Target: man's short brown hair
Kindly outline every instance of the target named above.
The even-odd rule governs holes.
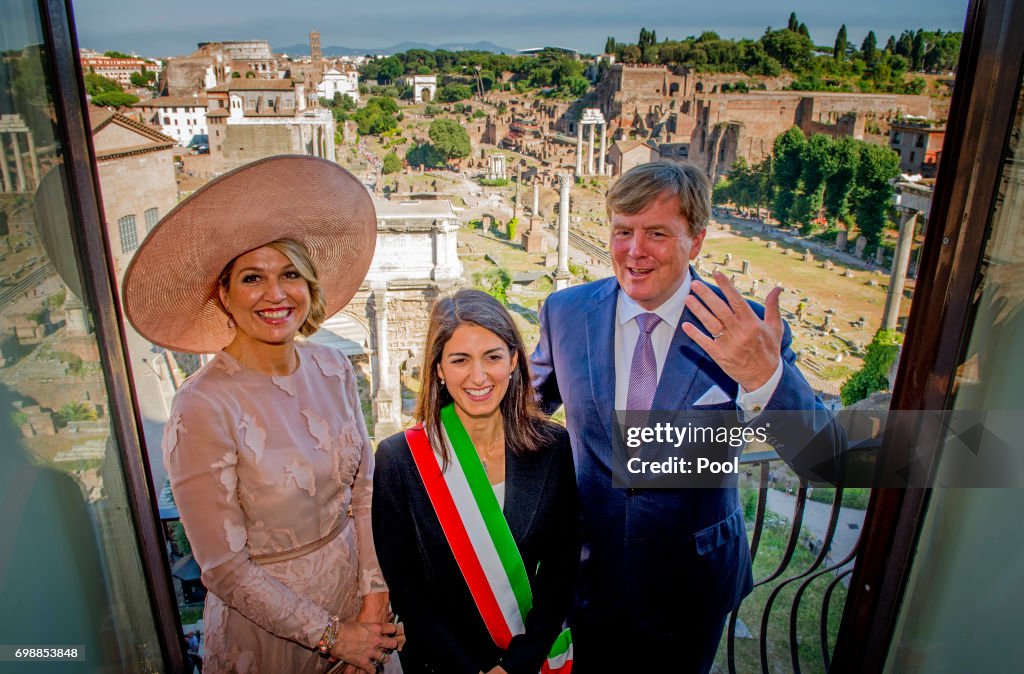
[[[629,170],[612,186],[606,197],[606,209],[609,220],[613,213],[632,215],[645,210],[666,191],[678,196],[680,212],[689,224],[692,236],[697,236],[706,229],[711,210],[711,189],[709,180],[702,170],[691,164],[662,161],[658,161],[638,165]]]

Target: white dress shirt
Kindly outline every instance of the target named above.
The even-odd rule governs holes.
[[[635,317],[649,311],[630,298],[620,287],[617,296],[615,331],[615,410],[626,410],[627,404],[629,378],[633,355],[640,332]],[[675,330],[681,330],[680,323],[685,307],[685,301],[690,292],[692,278],[689,271],[678,290],[660,306],[652,310],[662,319],[650,334],[656,361],[658,379],[660,379]],[[747,422],[760,412],[774,393],[783,373],[781,356],[776,370],[766,383],[754,391],[746,392],[741,385],[735,402],[743,412]]]

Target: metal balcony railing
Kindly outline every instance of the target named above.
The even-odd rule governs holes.
[[[740,489],[755,491],[756,509],[752,522],[747,522],[751,555],[755,569],[754,590],[729,617],[718,660],[719,670],[742,674],[757,671],[756,660],[762,673],[782,671],[790,667],[795,674],[806,672],[828,672],[835,632],[830,633],[830,611],[836,610],[831,627],[837,629],[842,603],[835,600],[836,590],[850,573],[861,543],[860,535],[840,559],[834,560],[831,555],[843,506],[843,487],[836,487],[822,535],[808,534],[804,526],[810,493],[814,488],[805,479],[795,478],[795,498],[789,518],[781,520],[768,509],[768,497],[771,489],[779,483],[771,478],[777,470],[784,470],[784,463],[774,450],[741,454],[741,473],[745,473],[748,484]],[[768,556],[763,547],[769,528],[777,548],[780,536],[776,529],[784,531],[781,553],[777,562],[768,565],[768,571],[759,555]],[[757,629],[742,630],[741,616],[759,621]],[[817,640],[819,657],[810,658],[809,638]],[[807,615],[817,619],[817,634],[809,634]],[[817,605],[808,605],[809,589],[816,585]],[[780,625],[789,626],[786,634],[778,635]],[[743,644],[748,639],[756,642],[756,654],[751,644]],[[828,506],[815,504],[817,510]]]

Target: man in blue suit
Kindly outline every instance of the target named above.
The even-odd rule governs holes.
[[[616,410],[730,410],[745,423],[785,410],[801,411],[773,429],[775,449],[801,473],[820,479],[835,479],[843,435],[796,367],[789,329],[780,316],[778,287],[767,295],[765,306],[744,300],[723,273],[713,275],[718,288],[700,279],[688,264],[701,252],[711,208],[709,180],[694,166],[658,161],[633,168],[619,179],[606,196],[614,277],[574,287],[551,295],[541,309],[541,338],[530,362],[541,404],[549,413],[564,405],[576,463],[580,499],[583,549],[576,603],[570,623],[574,633],[575,672],[640,671],[709,672],[727,616],[752,589],[751,560],[736,486],[696,489],[628,489],[613,487],[612,474],[622,475],[622,454],[612,452]]]

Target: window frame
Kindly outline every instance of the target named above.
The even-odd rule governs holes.
[[[39,7],[48,69],[53,83],[57,135],[63,143],[69,202],[70,229],[82,275],[83,293],[88,297],[107,390],[112,440],[122,465],[130,512],[133,523],[162,658],[169,672],[186,672],[184,652],[179,637],[181,626],[158,513],[156,495],[152,490],[138,406],[127,361],[127,345],[115,287],[114,258],[104,231],[97,164],[90,122],[86,116],[87,102],[75,24],[68,5],[62,0],[40,0]]]

